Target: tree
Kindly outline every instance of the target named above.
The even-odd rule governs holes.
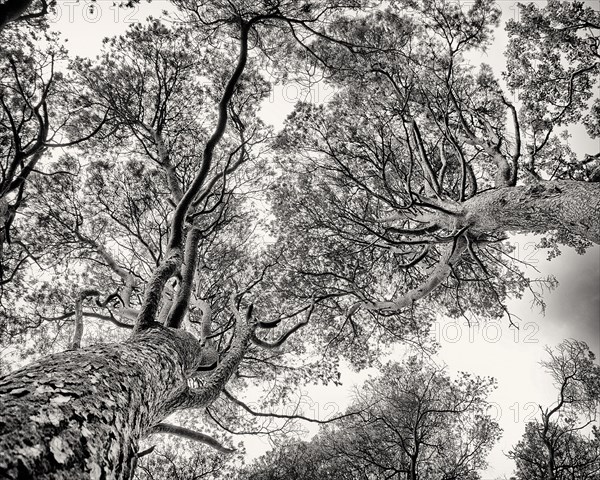
[[[518,442],[508,456],[515,461],[517,479],[548,480],[578,479],[582,480],[596,478],[600,470],[600,433],[596,425],[592,425],[592,431],[587,435],[583,432],[595,421],[600,401],[600,366],[594,362],[595,356],[584,341],[566,340],[554,350],[546,349],[550,359],[541,364],[551,376],[558,391],[557,402],[550,407],[543,408],[540,404],[540,419],[527,424],[522,440]]]
[[[484,468],[486,455],[499,437],[500,428],[487,414],[487,397],[494,387],[494,379],[474,377],[463,372],[453,381],[441,368],[411,356],[401,364],[390,363],[383,368],[380,377],[367,382],[348,411],[355,413],[323,429],[311,442],[287,445],[261,458],[256,464],[249,467],[243,478],[277,479],[290,478],[380,478],[433,479],[472,479],[480,478],[477,472]]]
[[[141,480],[158,480],[166,478],[177,480],[190,480],[224,478],[235,476],[235,468],[232,464],[232,455],[230,451],[226,456],[223,451],[216,450],[204,444],[174,437],[173,441],[162,447],[153,446],[146,449],[147,454],[140,459],[135,478]],[[238,461],[244,452],[243,448],[233,455],[234,459]],[[186,455],[181,455],[182,450]]]
[[[64,313],[61,319],[74,317],[75,326],[69,348],[0,379],[1,418],[0,443],[0,472],[9,478],[71,478],[78,476],[131,478],[137,461],[139,439],[154,432],[175,433],[222,448],[210,436],[161,422],[170,414],[182,409],[204,408],[213,403],[248,354],[249,371],[253,360],[262,365],[261,354],[249,356],[251,341],[260,349],[279,347],[305,320],[273,342],[257,338],[256,328],[274,328],[280,322],[257,321],[250,303],[245,315],[239,311],[245,296],[256,282],[251,265],[237,277],[237,288],[214,275],[220,295],[213,305],[203,300],[202,279],[196,283],[197,245],[205,230],[220,219],[224,199],[234,198],[224,182],[237,163],[237,154],[219,150],[229,124],[242,133],[247,126],[242,111],[251,112],[258,95],[242,79],[249,56],[249,38],[260,38],[259,25],[274,28],[287,22],[310,23],[336,9],[335,1],[314,10],[293,1],[271,5],[245,3],[238,8],[226,3],[196,4],[180,2],[193,11],[200,32],[221,47],[236,42],[239,50],[233,69],[214,83],[214,94],[218,100],[217,111],[203,118],[210,127],[200,152],[193,150],[194,130],[185,138],[182,129],[191,113],[178,111],[186,91],[174,86],[185,69],[150,48],[123,65],[116,54],[98,68],[112,67],[116,79],[133,91],[104,90],[106,103],[115,117],[109,137],[119,147],[123,130],[139,135],[137,144],[161,169],[153,170],[131,157],[122,167],[92,161],[83,177],[93,190],[119,188],[107,182],[113,174],[125,174],[125,181],[138,186],[119,192],[130,202],[122,209],[100,203],[83,208],[72,170],[79,170],[70,157],[59,160],[67,171],[48,193],[40,189],[36,200],[43,205],[43,195],[56,196],[42,211],[44,234],[62,236],[52,239],[65,251],[75,244],[80,257],[56,255],[60,269],[76,261],[101,262],[97,277],[78,275],[81,280],[93,280],[95,289],[81,283],[51,295],[63,299],[70,294],[75,301],[74,311]],[[83,331],[84,303],[97,297],[96,307],[108,310],[108,314],[87,313],[131,330],[132,336],[123,341],[79,348]],[[105,229],[122,220],[121,228],[135,230],[125,237],[133,240],[128,253],[135,258],[155,255],[147,279],[106,247],[112,246]],[[151,232],[135,232],[136,222],[144,227],[151,224],[146,214],[152,210],[164,174],[173,205],[155,225],[166,219],[168,227],[141,253],[138,247]],[[189,310],[199,313],[195,335],[181,328]],[[246,131],[236,151],[245,162],[248,154],[245,148],[253,135]],[[134,27],[130,36],[139,40],[146,32]],[[147,85],[144,67],[157,73]],[[168,98],[179,95],[174,111],[169,109]],[[181,168],[179,174],[171,168],[170,153]],[[160,38],[161,25],[152,25],[154,38]],[[117,292],[103,292],[103,287],[118,284]],[[196,286],[200,292],[193,306],[190,297]],[[118,230],[113,242],[119,246]],[[133,324],[122,321],[133,316]],[[114,319],[113,309],[122,319]],[[141,104],[129,103],[135,97]]]
[[[466,57],[484,49],[498,20],[498,10],[491,1],[477,1],[468,8],[453,3],[430,1],[398,1],[372,14],[345,19],[327,30],[329,37],[313,45],[313,63],[335,90],[323,104],[298,103],[280,140],[282,179],[270,192],[276,219],[272,227],[282,247],[295,254],[287,263],[289,283],[306,288],[301,294],[332,295],[331,308],[349,314],[338,321],[350,326],[349,316],[360,329],[383,321],[391,331],[398,314],[408,322],[424,315],[430,304],[451,316],[512,317],[503,300],[508,296],[518,296],[540,284],[552,287],[553,279],[527,279],[512,255],[513,247],[504,242],[511,231],[544,235],[542,245],[553,247],[562,242],[583,252],[588,245],[600,242],[598,216],[599,183],[593,181],[597,157],[578,160],[556,129],[584,118],[592,89],[598,77],[598,59],[591,53],[569,54],[573,64],[554,87],[555,94],[537,98],[535,92],[546,91],[538,82],[522,83],[518,79],[529,74],[517,62],[534,55],[540,44],[534,34],[519,36],[522,31],[537,32],[528,16],[511,25],[512,45],[508,52],[507,82],[510,89],[520,88],[523,106],[511,102],[488,65],[476,72]],[[573,9],[574,19],[551,3],[543,16],[577,24],[597,21],[597,12],[582,6]],[[577,26],[578,43],[597,44],[597,30]],[[548,43],[554,58],[571,35],[557,33]],[[555,78],[547,70],[564,68],[539,58],[537,78]],[[547,20],[546,30],[559,31],[562,27]],[[548,112],[543,119],[535,118],[541,112]]]

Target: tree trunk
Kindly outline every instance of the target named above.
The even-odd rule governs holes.
[[[4,276],[3,267],[3,249],[6,238],[6,232],[7,228],[6,225],[9,219],[9,208],[8,203],[4,198],[0,196],[0,281],[2,281]]]
[[[410,459],[410,469],[408,473],[408,476],[409,480],[417,480],[417,457],[415,456],[411,456]]]
[[[555,473],[555,452],[553,447],[548,440],[543,441],[546,445],[548,452],[548,456],[546,464],[546,480],[556,480]]]
[[[517,231],[529,233],[543,233],[553,230],[562,230],[585,238],[595,243],[600,243],[600,183],[564,180],[543,182],[537,184],[493,189],[479,194],[465,202],[463,213],[468,224],[472,225],[472,232],[488,232]]]
[[[201,362],[201,344],[191,335],[179,330],[157,327],[143,332],[120,344],[103,344],[53,355],[0,379],[0,478],[17,479],[127,479],[132,477],[137,458],[138,442],[152,427],[178,408],[178,401],[187,390],[187,379]]]

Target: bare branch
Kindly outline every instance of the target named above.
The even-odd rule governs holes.
[[[296,419],[306,421],[311,423],[326,424],[348,417],[361,414],[361,411],[347,413],[327,420],[322,420],[306,417],[302,415],[289,415],[273,413],[259,412],[252,409],[245,403],[235,397],[224,388],[223,394],[231,401],[247,412],[255,416],[262,417],[267,417],[283,419]]]

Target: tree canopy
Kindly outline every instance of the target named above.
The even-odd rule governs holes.
[[[439,316],[505,320],[507,327],[519,325],[506,303],[529,292],[543,309],[543,288],[556,286],[555,278],[529,278],[509,239],[512,233],[536,234],[552,258],[564,244],[582,253],[600,240],[600,159],[597,152],[576,153],[570,145],[568,129],[581,128],[597,139],[600,14],[582,3],[550,1],[546,7],[522,6],[520,19],[507,22],[506,72],[498,78],[490,65],[473,63],[489,46],[500,21],[500,8],[491,0],[477,0],[464,5],[436,0],[351,1],[247,0],[239,2],[172,0],[178,17],[150,18],[105,41],[97,58],[70,58],[64,41],[48,27],[46,16],[55,2],[6,2],[0,5],[0,344],[9,354],[0,367],[0,474],[12,478],[132,478],[139,463],[141,479],[180,475],[174,447],[156,451],[140,446],[146,437],[162,434],[198,441],[215,452],[192,453],[182,461],[199,476],[231,471],[222,456],[231,454],[235,434],[265,434],[277,439],[291,435],[296,420],[319,422],[297,411],[278,414],[278,406],[296,401],[299,385],[340,383],[340,366],[381,368],[384,376],[367,384],[350,410],[308,444],[288,447],[289,468],[313,468],[311,475],[372,475],[404,474],[411,478],[476,478],[500,429],[484,410],[493,381],[465,375],[455,380],[417,357],[385,367],[383,358],[399,345],[409,345],[425,356],[437,351],[430,327]],[[585,382],[562,389],[558,408],[541,411],[544,435],[536,437],[533,423],[515,452],[538,448],[549,431],[568,439],[575,452],[590,448],[571,423],[550,418],[565,405],[597,401],[598,389]],[[274,85],[289,81],[330,87],[334,93],[322,102],[299,101],[279,131],[266,123],[260,112]],[[567,356],[584,345],[566,342],[546,365],[560,384]],[[277,451],[265,460],[267,467],[282,460]],[[244,398],[261,391],[256,406]],[[159,455],[173,468],[157,465]]]
[[[456,379],[450,379],[444,369],[415,357],[410,357],[401,364],[395,363],[384,365],[379,378],[368,380],[347,412],[351,414],[330,427],[326,427],[308,444],[289,444],[267,454],[247,470],[241,478],[270,479],[398,478],[417,479],[477,479],[485,464],[486,454],[499,436],[501,429],[489,416],[486,398],[494,386],[494,380],[474,377],[464,372]]]

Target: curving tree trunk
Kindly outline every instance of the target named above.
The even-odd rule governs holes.
[[[0,379],[0,478],[17,479],[127,479],[132,477],[138,453],[138,441],[150,432],[151,428],[180,407],[180,400],[187,391],[187,380],[202,362],[200,344],[191,334],[178,330],[156,327],[136,335],[125,342],[117,344],[104,344],[64,352],[47,357],[34,364]]]

